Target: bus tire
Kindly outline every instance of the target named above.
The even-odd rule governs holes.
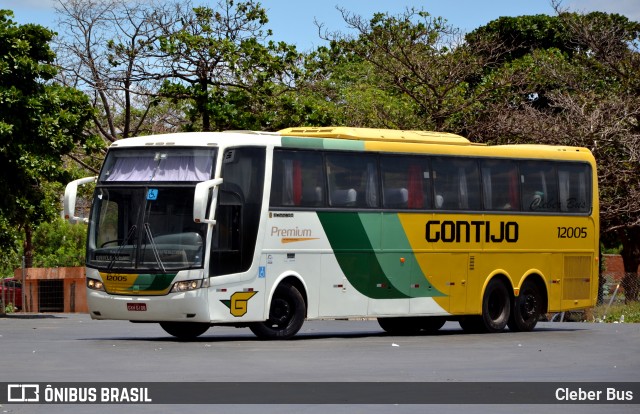
[[[510,330],[517,332],[527,332],[533,330],[537,323],[542,313],[543,299],[538,285],[530,279],[526,279],[521,288],[518,296],[514,298],[511,313],[508,324]]]
[[[187,340],[194,339],[203,334],[210,328],[210,324],[206,323],[188,322],[161,322],[160,325],[167,333],[179,339],[183,340]]]
[[[487,286],[483,297],[482,312],[481,316],[484,326],[486,332],[493,333],[502,331],[506,327],[509,320],[511,307],[511,297],[508,289],[503,281],[497,278],[493,278]]]
[[[303,324],[306,316],[306,307],[304,299],[302,295],[296,287],[287,283],[282,283],[276,289],[273,296],[269,313],[269,319],[264,322],[253,323],[249,326],[252,332],[260,339],[288,339],[292,337],[299,331]]]

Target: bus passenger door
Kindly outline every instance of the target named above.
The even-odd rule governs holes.
[[[260,219],[264,181],[265,149],[247,147],[230,149],[225,151],[222,168],[223,183],[220,185],[216,213],[216,226],[214,227],[211,246],[210,272],[211,276],[244,272],[248,271],[253,262]]]

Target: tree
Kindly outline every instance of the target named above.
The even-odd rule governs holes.
[[[271,33],[262,29],[267,22],[266,11],[255,1],[238,2],[222,0],[214,7],[196,7],[188,0],[136,2],[121,0],[58,0],[59,26],[62,30],[58,43],[61,64],[64,69],[61,78],[66,84],[79,87],[91,95],[96,112],[94,123],[97,132],[109,143],[121,138],[161,132],[174,132],[178,130],[267,129],[278,116],[271,115],[281,107],[279,100],[289,91],[297,70],[299,55],[293,46],[267,40]]]
[[[407,119],[408,123],[398,125],[399,128],[463,132],[464,117],[474,112],[478,104],[490,90],[489,85],[482,89],[472,89],[473,82],[480,78],[485,68],[493,63],[498,56],[492,52],[495,46],[491,40],[482,43],[480,37],[473,48],[464,43],[460,31],[447,23],[443,18],[432,17],[428,12],[409,9],[403,14],[396,16],[378,13],[368,22],[361,17],[342,10],[343,17],[348,26],[357,33],[357,37],[335,34],[327,36],[337,43],[348,53],[369,64],[374,74],[371,86],[405,102],[401,105],[413,113]]]
[[[175,131],[183,123],[177,119],[182,115],[175,116],[173,108],[166,106],[159,110],[157,96],[162,80],[162,73],[157,64],[156,56],[161,25],[171,25],[183,7],[180,3],[132,2],[121,0],[58,0],[56,8],[60,33],[56,40],[56,49],[58,53],[58,64],[63,68],[58,79],[64,84],[79,88],[89,94],[95,111],[92,131],[101,137],[108,144],[118,139],[161,131]],[[95,168],[101,160],[84,166]]]
[[[265,109],[274,104],[273,100],[288,89],[286,84],[293,80],[299,56],[294,46],[265,40],[272,34],[262,29],[268,21],[265,9],[252,0],[236,3],[232,0],[221,0],[215,9],[208,7],[195,7],[180,14],[173,24],[162,24],[158,60],[162,64],[166,79],[161,92],[161,96],[170,98],[175,102],[186,101],[191,103],[188,112],[192,130],[196,128],[206,131],[228,129],[263,129],[268,126],[269,118]]]
[[[384,83],[376,67],[348,50],[351,45],[340,42],[331,42],[329,47],[322,46],[305,57],[303,74],[296,82],[295,92],[286,96],[289,100],[285,113],[288,121],[293,125],[309,125],[313,126],[346,125],[358,127],[402,129],[409,125],[416,125],[420,123],[416,118],[414,105],[410,98],[389,87],[383,88],[377,86]]]
[[[33,234],[34,254],[34,262],[37,267],[47,267],[80,266],[84,265],[85,261],[86,238],[87,226],[80,224],[72,224],[58,216],[51,221],[40,224]]]
[[[601,230],[602,240],[608,243],[621,243],[626,276],[623,282],[626,300],[637,300],[640,287],[637,271],[640,259],[640,158],[640,56],[638,48],[640,25],[620,15],[600,13],[578,14],[559,11],[558,16],[532,19],[528,17],[502,18],[479,29],[477,33],[490,34],[507,39],[520,39],[516,54],[502,53],[501,64],[486,73],[484,83],[496,78],[510,78],[519,80],[493,94],[493,99],[488,101],[470,129],[472,135],[486,142],[531,142],[581,146],[591,149],[598,162]]]
[[[33,226],[58,214],[58,199],[59,183],[67,182],[70,177],[63,167],[63,157],[76,146],[92,146],[92,137],[85,134],[84,127],[91,118],[92,112],[87,97],[79,91],[50,82],[57,72],[52,63],[55,57],[49,45],[54,33],[38,25],[17,25],[11,20],[12,12],[0,9],[0,164],[2,172],[0,176],[0,186],[9,196],[0,198],[0,224],[2,231],[0,246],[9,249],[15,248],[15,241],[8,229],[18,228],[25,232],[25,255],[29,266],[32,251],[31,244],[31,234]]]

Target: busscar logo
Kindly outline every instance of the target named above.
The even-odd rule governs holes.
[[[38,384],[8,384],[8,388],[7,392],[8,394],[7,402],[40,402],[40,390]]]

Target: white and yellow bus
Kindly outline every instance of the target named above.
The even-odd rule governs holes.
[[[195,338],[214,325],[249,327],[259,338],[290,338],[298,332],[305,319],[376,318],[385,331],[399,335],[439,330],[446,320],[456,320],[468,332],[531,331],[542,314],[592,307],[597,298],[599,232],[596,166],[591,152],[586,148],[534,145],[486,146],[472,143],[460,136],[444,133],[329,127],[325,128],[292,128],[273,133],[243,132],[169,134],[117,140],[110,148],[99,176],[70,182],[65,193],[65,214],[71,222],[81,220],[75,214],[77,185],[96,181],[88,232],[86,268],[89,313],[93,319],[114,319],[160,323],[166,332],[180,338]]]

